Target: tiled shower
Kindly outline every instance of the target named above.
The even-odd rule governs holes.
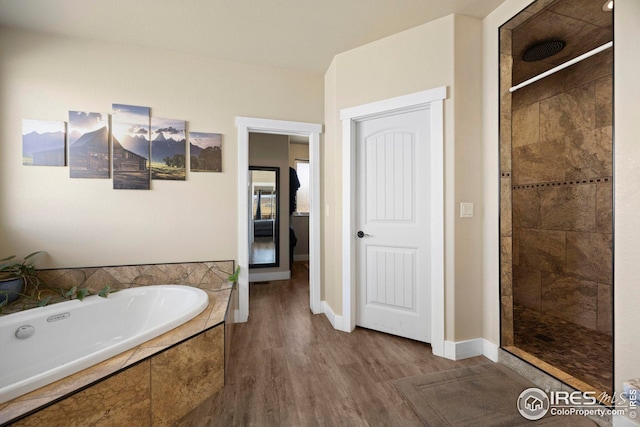
[[[500,123],[501,223],[501,267],[502,347],[514,354],[577,388],[611,392],[613,375],[612,325],[613,307],[613,102],[613,51],[607,49],[510,94],[509,88],[613,40],[613,15],[604,2],[589,0],[539,0],[504,24],[500,31],[501,108]],[[544,59],[530,62],[523,60],[524,53],[543,42],[565,43],[559,52]]]

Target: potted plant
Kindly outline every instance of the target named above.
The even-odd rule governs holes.
[[[27,255],[22,262],[15,261],[15,255],[0,260],[0,306],[8,304],[16,300],[22,295],[26,295],[29,287],[33,287],[37,289],[40,282],[36,274],[34,263],[37,259],[36,255],[42,254],[42,250]]]

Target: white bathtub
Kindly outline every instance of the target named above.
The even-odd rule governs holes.
[[[0,316],[0,404],[96,364],[164,333],[182,324],[201,313],[208,306],[208,294],[201,289],[179,285],[157,285],[126,289],[111,294],[106,298],[91,295],[82,301],[74,300],[3,316]]]

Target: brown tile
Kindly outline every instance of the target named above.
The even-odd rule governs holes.
[[[604,233],[613,233],[613,206],[612,181],[601,182],[596,185],[596,213],[597,231]]]
[[[577,277],[597,282],[611,284],[612,282],[612,235],[603,233],[571,232],[567,232],[566,243],[566,274]]]
[[[538,312],[516,304],[514,308],[514,338],[515,344],[518,348],[534,356],[537,360],[526,357],[522,354],[515,353],[534,364],[538,367],[565,381],[580,387],[582,391],[599,390],[607,390],[611,395],[613,388],[613,341],[611,336],[558,317],[551,314]],[[562,372],[554,372],[548,369],[551,365]]]
[[[597,283],[572,277],[549,273],[543,273],[542,278],[542,311],[591,329],[596,329],[596,312],[598,291],[597,288]]]
[[[500,237],[500,246],[501,250],[500,259],[501,269],[500,267],[501,291],[501,296],[507,296],[512,295],[512,290],[513,286],[512,281],[512,237]]]
[[[123,284],[130,284],[134,283],[135,278],[141,274],[142,274],[143,270],[140,266],[115,266],[113,267],[104,267],[103,270],[108,273],[119,282]]]
[[[64,427],[72,425],[111,426],[118,425],[151,426],[150,376],[149,361],[134,366],[111,377],[13,424],[15,426],[37,426]]]
[[[540,139],[543,141],[548,141],[561,139],[579,132],[583,132],[594,129],[595,125],[595,85],[586,85],[557,95],[541,101],[540,106]]]
[[[540,103],[534,103],[520,109],[513,111],[512,128],[512,146],[517,147],[525,145],[537,143],[540,139]]]
[[[501,28],[509,30],[516,28],[527,20],[534,16],[535,13],[524,10],[517,14],[504,24]]]
[[[151,361],[153,426],[166,426],[173,425],[178,420],[224,386],[224,328],[220,326],[206,332],[176,347],[170,349],[154,357]]]
[[[501,177],[500,183],[501,185],[500,216],[500,230],[501,236],[512,236],[512,221],[511,198],[512,194],[511,185],[511,177]]]
[[[526,49],[535,44],[543,40],[564,39],[571,33],[579,31],[587,26],[587,23],[571,17],[561,15],[547,11],[541,11],[512,31],[513,56],[522,56]]]
[[[612,286],[604,284],[598,284],[597,316],[597,330],[608,335],[613,335],[613,290]]]
[[[102,269],[97,269],[97,271],[86,279],[82,286],[87,286],[92,293],[97,293],[106,286],[110,286],[113,290],[123,289],[125,286],[104,269],[100,268]]]
[[[588,184],[586,185],[578,185],[558,187],[544,187],[539,190],[541,202],[540,201],[541,208],[540,210],[542,229],[555,230],[595,231],[596,227],[596,184]]]
[[[502,53],[500,55],[500,93],[504,95],[510,94],[509,89],[512,85],[512,63],[513,59],[511,55]],[[502,103],[503,107],[507,107],[508,106]],[[500,99],[504,101],[504,98]]]
[[[518,229],[514,229],[512,238],[513,240],[513,256],[512,254],[513,260],[513,265],[518,267],[519,263],[519,236]]]
[[[565,88],[568,90],[612,75],[613,71],[613,53],[612,48],[593,56],[566,69]]]
[[[563,181],[565,178],[566,161],[565,156],[565,145],[563,141],[555,140],[557,141],[546,141],[534,144],[513,148],[512,161],[512,177],[514,185],[521,185],[525,184],[558,181]]]
[[[526,12],[532,13],[536,13],[540,12],[544,9],[549,7],[549,6],[557,1],[558,0],[538,0],[533,2],[526,8]]]
[[[500,119],[500,173],[511,172],[512,167],[511,162],[512,147],[511,146],[511,115],[510,110],[507,113],[501,112]]]
[[[519,268],[514,268],[513,275],[513,293],[514,303],[523,305],[534,310],[541,311],[541,274],[540,270],[532,269]]]
[[[537,81],[512,93],[512,105],[514,109],[519,109],[529,104],[537,102],[559,94],[564,91],[565,78],[564,70]],[[516,83],[520,83],[518,80],[512,80]]]
[[[564,231],[558,231],[523,229],[519,229],[518,233],[519,243],[519,265],[525,268],[538,269],[543,271],[561,273],[564,271],[565,250],[565,243],[566,239]]]
[[[595,84],[595,100],[596,128],[612,125],[613,107],[613,84],[612,75],[599,80]]]
[[[603,13],[602,6],[604,2],[596,1],[585,2],[584,0],[564,0],[562,1],[558,1],[548,7],[549,10],[563,15],[572,16],[579,16],[585,21],[598,26],[605,27],[611,27],[613,24],[612,20],[613,18],[613,13]]]
[[[604,28],[589,24],[587,24],[583,27],[575,31],[571,30],[566,39],[567,46],[559,53],[545,60],[546,62],[556,66],[564,63],[576,57],[599,47],[613,39],[613,28]],[[594,55],[592,58],[598,55]]]
[[[501,345],[505,346],[508,345],[512,345],[514,341],[513,307],[513,296],[501,296],[501,338],[502,340]]]
[[[511,41],[511,30],[506,29],[502,28],[499,33],[500,39],[500,53],[504,54],[511,55],[511,48],[512,50]]]
[[[581,179],[590,178],[609,177],[613,175],[613,157],[612,134],[612,127],[609,126],[589,131],[574,134],[566,139],[566,157],[567,167],[565,179]]]
[[[540,228],[541,222],[541,201],[539,192],[537,188],[524,188],[520,189],[514,189],[512,193],[513,207],[513,221],[514,227],[521,228]]]

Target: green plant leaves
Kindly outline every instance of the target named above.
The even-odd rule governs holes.
[[[228,279],[226,279],[230,282],[237,282],[240,272],[240,266],[238,266],[234,273],[232,275],[228,276]]]
[[[76,298],[80,300],[81,302],[89,293],[89,292],[88,288],[80,288],[76,293]]]
[[[43,307],[47,305],[50,301],[53,298],[50,296],[39,301],[39,304],[38,302],[37,307]]]
[[[101,297],[106,298],[109,294],[111,291],[111,289],[109,285],[107,285],[99,291],[98,295]]]

